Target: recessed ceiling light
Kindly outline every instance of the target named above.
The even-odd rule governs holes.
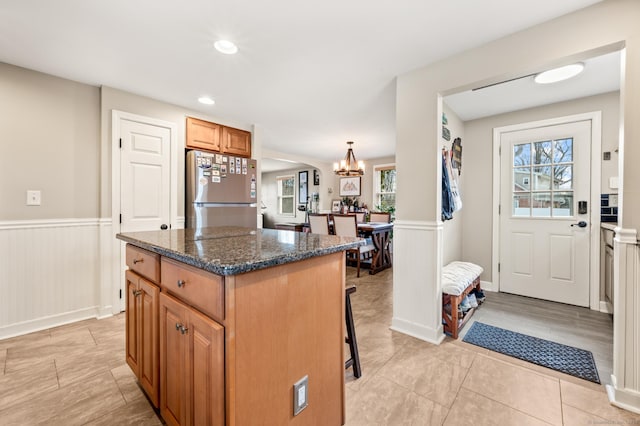
[[[539,84],[546,84],[553,83],[565,80],[573,77],[581,73],[584,69],[584,63],[576,63],[573,64],[557,68],[540,73],[535,76],[534,81]]]
[[[237,53],[238,49],[238,48],[233,42],[226,40],[219,40],[214,43],[214,47],[220,52],[226,54],[233,54]]]
[[[207,105],[211,105],[215,104],[215,101],[211,98],[207,96],[203,96],[198,98],[198,101],[203,104]]]

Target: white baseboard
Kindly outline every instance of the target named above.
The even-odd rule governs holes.
[[[91,307],[75,311],[35,319],[14,324],[0,328],[0,340],[12,337],[18,336],[59,326],[79,321],[98,317],[98,307]]]
[[[390,329],[428,342],[437,345],[441,343],[446,338],[442,327],[436,330],[430,329],[419,324],[413,323],[397,318],[393,318]]]

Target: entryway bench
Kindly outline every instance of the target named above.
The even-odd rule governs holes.
[[[476,308],[472,308],[462,315],[458,311],[458,306],[467,295],[475,289],[481,291],[480,280],[480,276],[484,269],[478,265],[468,262],[454,261],[445,266],[442,273],[442,285],[443,299],[442,316],[445,333],[450,334],[454,339],[458,339],[458,333],[466,323],[472,315]],[[450,313],[445,312],[445,305],[450,304]]]

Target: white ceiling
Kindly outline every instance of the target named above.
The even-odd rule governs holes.
[[[525,1],[501,0],[406,0],[373,2],[366,0],[307,2],[296,0],[273,0],[269,2],[242,0],[121,0],[97,1],[75,0],[0,0],[0,61],[94,85],[105,85],[179,105],[230,121],[261,126],[265,149],[332,161],[344,157],[346,140],[355,140],[354,150],[360,160],[395,154],[395,76],[534,25],[598,2],[594,0],[547,0]],[[224,37],[236,42],[240,50],[236,56],[223,55],[213,49],[213,41]],[[211,95],[217,103],[209,108],[195,101],[201,95]]]
[[[534,82],[534,76],[528,76],[488,87],[471,90],[448,96],[444,100],[449,107],[454,110],[461,120],[466,121],[522,109],[619,90],[620,86],[621,60],[620,51],[584,60],[585,68],[583,72],[574,78],[557,83],[540,85]]]

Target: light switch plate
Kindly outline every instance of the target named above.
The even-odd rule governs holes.
[[[26,204],[29,206],[37,206],[41,205],[41,191],[37,190],[27,190],[27,195]]]
[[[618,195],[616,194],[610,194],[609,197],[609,207],[618,207]]]
[[[293,398],[294,402],[293,407],[293,415],[295,416],[299,414],[302,410],[308,406],[308,374],[294,384],[293,389]]]

